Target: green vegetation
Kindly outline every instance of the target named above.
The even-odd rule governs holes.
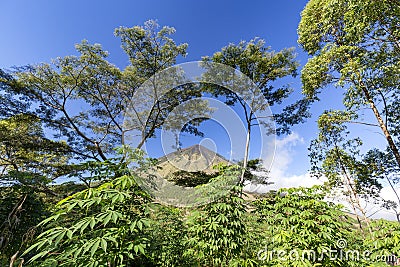
[[[400,18],[400,6],[398,1],[315,1],[309,2],[302,14],[302,19],[299,26],[299,43],[312,56],[302,70],[303,93],[309,97],[317,99],[321,90],[331,83],[342,90],[344,110],[326,110],[320,117],[317,124],[321,132],[312,143],[310,156],[314,172],[326,174],[332,187],[342,188],[356,214],[362,213],[363,220],[367,222],[360,198],[382,201],[388,207],[392,207],[400,221],[399,211],[395,208],[400,202],[396,203],[379,197],[379,192],[385,182],[395,191],[393,185],[397,183],[400,168],[399,139],[399,112],[400,42],[400,32],[399,28]],[[363,154],[359,151],[364,141],[359,137],[350,136],[349,124],[379,129],[387,142],[387,149],[383,151],[374,148]],[[365,110],[370,110],[374,117],[367,116]]]
[[[57,58],[53,63],[18,68],[13,72],[0,71],[0,266],[105,266],[109,267],[140,266],[380,266],[395,265],[400,252],[400,200],[394,186],[399,183],[400,159],[400,112],[400,3],[396,0],[310,0],[303,12],[299,28],[299,42],[311,57],[302,70],[303,97],[284,106],[294,90],[287,85],[276,86],[275,81],[297,75],[298,67],[293,48],[275,52],[260,39],[228,45],[213,55],[203,59],[203,63],[223,63],[245,74],[253,80],[270,106],[275,106],[281,111],[274,115],[278,134],[289,134],[291,126],[303,122],[309,115],[309,106],[319,98],[320,91],[330,83],[343,89],[344,110],[327,110],[319,117],[318,125],[320,132],[309,148],[313,174],[329,179],[323,186],[289,188],[256,196],[248,196],[243,190],[244,182],[270,184],[259,159],[249,160],[250,133],[254,125],[265,123],[254,112],[266,108],[262,101],[250,97],[254,107],[246,105],[238,95],[218,86],[185,84],[175,87],[150,107],[139,98],[134,103],[138,118],[146,118],[145,122],[128,125],[142,134],[137,147],[129,148],[125,143],[124,114],[135,91],[154,74],[174,65],[179,57],[186,55],[187,44],[176,44],[172,37],[174,28],[158,26],[153,20],[131,28],[120,27],[114,31],[130,61],[129,66],[121,70],[107,61],[107,52],[98,45],[84,41],[75,47],[80,55]],[[169,113],[179,104],[206,94],[219,97],[228,105],[239,107],[245,113],[247,141],[245,159],[236,166],[219,162],[216,173],[175,171],[167,178],[178,185],[207,190],[206,184],[232,177],[239,181],[213,202],[197,207],[173,207],[161,204],[137,183],[139,179],[148,178],[149,170],[157,165],[157,160],[147,158],[141,148],[166,123]],[[387,149],[383,151],[373,147],[365,153],[361,152],[362,139],[351,136],[349,124],[373,126],[381,130],[387,142]],[[377,201],[385,208],[396,212],[398,221],[368,219],[362,201]],[[340,191],[347,199],[355,215],[344,212],[344,206],[333,203],[329,198],[332,191]],[[205,117],[187,123],[182,130],[190,134],[202,135],[198,127]],[[398,202],[381,198],[380,193],[385,184],[395,192]],[[371,109],[375,122],[362,120],[364,108]],[[202,114],[209,111],[208,107],[199,104],[192,112]],[[52,183],[60,178],[70,180],[66,183]],[[71,109],[73,105],[81,106],[82,110]],[[180,79],[178,72],[173,78]]]

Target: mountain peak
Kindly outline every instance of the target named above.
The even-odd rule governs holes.
[[[158,166],[161,167],[163,176],[172,173],[176,171],[182,170],[190,172],[195,172],[202,171],[208,173],[216,172],[212,167],[217,164],[222,162],[223,163],[229,164],[229,161],[222,156],[215,152],[199,144],[194,145],[178,150],[168,154],[160,158]]]
[[[201,153],[201,151],[209,152],[213,153],[217,153],[212,150],[211,150],[206,147],[199,144],[196,144],[179,150],[177,151],[184,152],[197,153]]]

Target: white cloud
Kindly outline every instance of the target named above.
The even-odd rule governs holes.
[[[271,177],[269,181],[274,182],[274,184],[266,186],[264,185],[249,185],[245,187],[245,190],[249,192],[254,192],[263,193],[272,190],[276,190],[281,188],[300,187],[310,187],[314,185],[321,185],[326,181],[326,177],[318,178],[312,177],[309,172],[298,175],[288,175],[288,171],[290,170],[290,166],[295,157],[294,148],[299,144],[303,144],[304,142],[303,138],[296,133],[292,133],[284,138],[276,140],[275,143],[276,151],[273,159],[266,160],[266,162],[272,162],[269,175]],[[371,218],[383,218],[391,220],[396,220],[395,213],[382,208],[380,204],[376,204],[362,200],[362,205],[365,209],[367,213],[367,216],[371,216]],[[397,199],[392,189],[389,186],[382,188],[381,195],[383,199],[396,201]],[[350,206],[346,201],[344,195],[338,194],[332,199],[334,202],[343,204],[348,212],[353,212]]]
[[[381,218],[389,220],[397,220],[396,217],[395,212],[391,210],[388,210],[382,207],[380,202],[375,202],[372,200],[365,201],[367,200],[360,198],[360,205],[364,210],[368,218],[377,219]],[[345,208],[345,210],[349,212],[354,214],[354,211],[350,203],[346,201],[346,197],[338,191],[331,195],[329,200],[335,203],[342,204]],[[384,187],[381,191],[381,197],[387,200],[392,200],[396,201],[395,195],[393,191],[390,187]],[[357,210],[357,214],[361,216],[361,212]]]
[[[270,171],[270,176],[273,180],[277,181],[281,178],[285,177],[287,178],[285,174],[290,166],[291,161],[292,163],[293,148],[299,143],[304,143],[304,141],[297,133],[293,133],[282,139],[277,139],[275,142],[275,152]]]
[[[273,182],[274,184],[266,186],[249,186],[245,188],[249,191],[256,191],[262,193],[271,190],[276,190],[280,188],[299,187],[310,187],[317,184],[322,184],[324,180],[322,179],[316,179],[315,177],[311,177],[310,173],[307,173],[299,175],[288,175],[287,173],[293,160],[294,150],[296,145],[304,143],[304,139],[296,133],[293,133],[282,139],[277,139],[275,142],[275,153],[272,159],[268,159],[264,162],[271,162],[271,166],[265,166],[267,169],[270,168],[269,176],[271,177],[269,181]]]
[[[276,179],[272,178],[271,181],[275,182],[274,183],[271,187],[273,189],[285,188],[296,187],[311,187],[315,185],[322,185],[325,180],[324,178],[318,179],[314,177],[311,177],[310,173],[306,173],[301,175],[296,175],[285,177],[286,176],[280,177],[276,177]]]
[[[368,209],[368,214],[375,214],[371,217],[374,218],[383,218],[391,220],[397,220],[396,216],[394,211],[391,211],[384,209],[381,208],[380,205],[374,205],[369,211]],[[395,201],[398,204],[398,200],[393,190],[390,186],[386,186],[382,188],[380,195],[383,199]],[[398,192],[400,192],[400,187],[395,187],[394,189]],[[400,207],[396,208],[399,209]]]

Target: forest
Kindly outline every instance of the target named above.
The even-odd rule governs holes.
[[[179,64],[187,56],[188,44],[176,42],[174,26],[162,26],[155,20],[149,20],[140,25],[118,27],[113,31],[130,63],[123,70],[109,61],[109,54],[101,45],[84,40],[75,46],[76,54],[57,58],[50,62],[0,69],[0,267],[95,266],[116,267],[133,266],[400,266],[400,0],[309,0],[301,13],[297,41],[308,57],[306,65],[300,66],[295,48],[276,50],[261,38],[227,44],[216,52],[198,59],[196,63]],[[280,188],[259,193],[246,191],[248,184],[270,186],[268,159],[253,156],[256,147],[263,156],[265,148],[255,136],[258,132],[266,138],[290,136],[293,127],[303,124],[313,115],[310,110],[327,96],[326,90],[339,94],[343,109],[326,109],[318,114],[317,131],[308,147],[311,174],[325,182],[311,187]],[[204,134],[201,127],[216,114],[211,98],[240,114],[242,155],[238,160],[227,159],[201,146],[184,148],[178,138],[180,133],[201,138]],[[159,158],[150,157],[146,151],[151,141],[159,138],[165,131],[174,152]],[[382,137],[384,149],[354,132],[357,127],[370,127]],[[394,214],[394,219],[372,218],[365,208],[365,203],[371,203]],[[301,88],[293,89],[289,82],[292,78],[300,80]],[[206,157],[209,166],[202,168],[198,157]],[[385,187],[395,198],[388,199],[381,193]],[[332,201],[332,193],[342,195],[342,202]],[[201,70],[200,75],[191,75],[192,70]],[[222,121],[232,116],[225,112]]]

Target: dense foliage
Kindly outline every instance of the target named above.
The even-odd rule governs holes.
[[[400,1],[385,0],[379,1],[372,0],[364,1],[357,0],[343,1],[310,0],[304,9],[299,27],[299,43],[311,57],[302,70],[303,93],[311,99],[318,99],[322,90],[330,85],[337,87],[343,102],[343,110],[326,110],[320,117],[318,123],[320,133],[311,146],[311,157],[313,170],[328,177],[332,186],[343,189],[354,212],[363,214],[363,220],[366,220],[360,198],[371,198],[396,212],[399,221],[400,197],[395,201],[379,198],[380,189],[389,185],[397,196],[395,188],[398,181],[400,162],[399,143],[400,45]],[[388,149],[382,150],[369,146],[364,147],[362,138],[352,136],[348,125],[368,127],[379,130],[383,137],[381,141],[386,143]],[[370,151],[361,153],[365,148]]]
[[[13,71],[0,71],[0,266],[105,266],[109,267],[142,266],[376,266],[400,265],[400,198],[396,188],[400,180],[399,128],[400,32],[399,22],[400,6],[398,0],[310,0],[303,12],[299,28],[299,43],[311,57],[301,72],[304,97],[285,103],[295,90],[279,79],[296,78],[298,66],[293,48],[275,52],[260,38],[226,46],[212,56],[203,58],[202,64],[223,63],[250,77],[261,93],[247,92],[251,106],[234,93],[218,86],[202,84],[184,84],[163,93],[154,78],[147,95],[132,97],[142,84],[156,73],[174,65],[180,57],[186,56],[187,44],[177,44],[171,37],[175,31],[172,27],[161,27],[154,21],[147,21],[144,26],[120,27],[115,32],[130,63],[123,71],[108,61],[108,53],[99,45],[84,41],[76,46],[77,55],[58,58],[51,63],[18,68]],[[173,207],[162,204],[139,185],[138,181],[150,177],[157,160],[147,158],[141,149],[147,140],[156,136],[176,106],[204,95],[216,97],[243,113],[247,133],[245,158],[237,165],[218,165],[215,173],[177,171],[168,178],[177,185],[197,188],[201,191],[216,190],[218,198],[197,207]],[[244,182],[268,185],[268,173],[260,160],[249,160],[251,130],[253,126],[268,123],[255,115],[257,110],[275,107],[276,134],[288,134],[292,125],[300,123],[310,115],[309,106],[319,99],[320,90],[330,84],[343,88],[343,110],[326,110],[318,119],[319,134],[309,147],[313,174],[327,178],[328,182],[321,186],[282,189],[259,195],[247,195],[243,190]],[[381,130],[387,144],[386,151],[371,147],[363,154],[363,140],[352,135],[349,124],[375,126]],[[395,211],[399,222],[369,219],[362,204],[371,200],[378,202],[386,209]],[[136,118],[128,127],[139,132],[140,141],[133,149],[125,144],[124,112],[131,108]],[[201,136],[198,127],[206,116],[185,123],[182,131]],[[331,200],[332,191],[339,191],[350,203],[351,213]],[[384,186],[392,189],[399,202],[382,199],[380,193]],[[220,193],[224,179],[239,181],[226,192]],[[361,120],[365,108],[370,109],[377,122]],[[202,115],[211,110],[203,103],[191,111]],[[181,79],[179,71],[167,79]]]

